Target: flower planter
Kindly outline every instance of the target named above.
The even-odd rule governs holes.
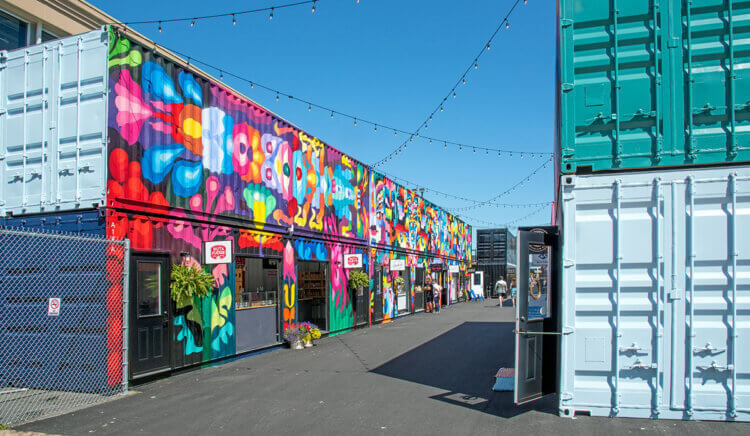
[[[290,348],[294,350],[300,350],[304,348],[303,344],[301,340],[298,340],[290,342]]]
[[[304,347],[307,348],[313,347],[313,341],[311,340],[307,341],[302,341]]]

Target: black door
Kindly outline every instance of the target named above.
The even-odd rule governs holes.
[[[383,317],[383,296],[382,285],[383,273],[382,268],[379,266],[375,268],[374,275],[374,285],[373,308],[372,321],[373,323],[382,321]]]
[[[355,307],[355,324],[358,325],[366,324],[368,320],[368,311],[369,303],[368,305],[369,289],[366,287],[359,288],[361,289],[352,290],[353,294],[353,299]]]
[[[130,370],[131,378],[137,378],[170,369],[169,322],[169,310],[170,304],[168,276],[169,272],[169,262],[167,256],[145,256],[135,255],[131,257],[130,298]]]
[[[558,240],[554,229],[548,227],[535,229],[520,228],[518,232],[517,259],[518,263],[515,344],[515,403],[520,404],[531,401],[556,391],[557,383],[557,353],[560,335],[564,334],[559,323],[557,269],[558,262],[557,257]]]

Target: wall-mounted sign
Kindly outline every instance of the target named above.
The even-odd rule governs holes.
[[[48,301],[48,316],[59,316],[60,312],[61,300],[60,298],[49,298]]]
[[[548,253],[544,252],[545,253],[531,253],[531,262],[530,267],[547,267],[549,264],[549,257]]]
[[[362,268],[363,263],[362,258],[362,254],[344,254],[344,268],[350,269],[353,268]]]
[[[449,273],[459,273],[459,265],[449,265],[448,269],[449,271]]]
[[[390,261],[390,267],[391,271],[401,271],[405,270],[406,265],[405,264],[405,260],[403,259],[394,259]]]
[[[232,245],[232,240],[228,241],[222,241],[204,242],[204,264],[228,264],[233,262]]]

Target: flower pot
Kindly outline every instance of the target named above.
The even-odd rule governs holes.
[[[302,341],[303,344],[305,348],[308,348],[313,347],[313,341],[311,340],[307,340],[309,341]]]
[[[296,350],[300,350],[304,348],[304,347],[301,340],[296,340],[290,343],[290,348]]]

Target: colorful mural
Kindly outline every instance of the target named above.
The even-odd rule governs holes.
[[[471,237],[469,226],[366,166],[236,94],[129,41],[126,37],[110,33],[109,74],[107,220],[108,234],[115,238],[130,237],[133,250],[169,252],[173,263],[199,264],[203,242],[232,239],[239,254],[282,256],[280,300],[283,329],[298,323],[296,260],[329,261],[328,319],[330,331],[345,331],[355,324],[354,303],[347,284],[348,273],[342,266],[343,254],[365,251],[350,244],[365,246],[368,242],[386,250],[375,250],[366,260],[384,265],[395,255],[388,248],[465,260],[470,255]],[[215,359],[235,354],[234,265],[201,266],[215,277],[215,289],[210,296],[174,302],[173,342],[182,352],[176,366]],[[392,319],[396,312],[392,273],[383,273],[383,319]],[[315,234],[318,241],[297,236]]]
[[[425,201],[415,193],[397,184],[381,174],[372,172],[370,206],[371,214],[370,243],[382,247],[390,247],[458,259],[469,259],[471,254],[471,227],[443,210]]]

